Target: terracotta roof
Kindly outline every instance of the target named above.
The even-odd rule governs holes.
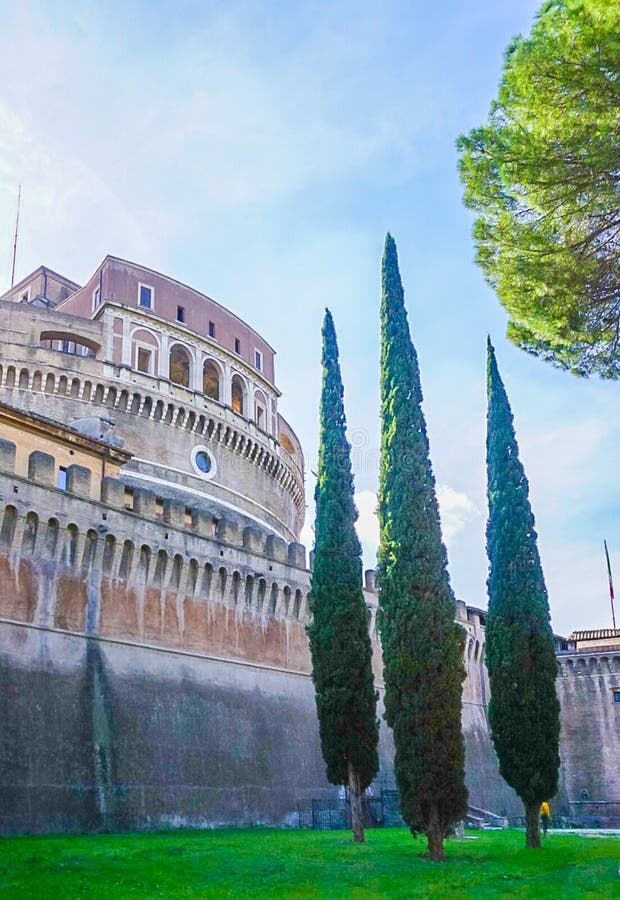
[[[620,629],[606,628],[608,629],[604,629],[581,631],[576,631],[570,634],[567,639],[569,641],[588,641],[604,639],[620,638]]]

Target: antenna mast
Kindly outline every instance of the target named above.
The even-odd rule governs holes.
[[[11,289],[14,285],[14,281],[16,258],[16,253],[18,234],[20,208],[21,192],[21,183],[18,188],[17,210],[15,228],[12,263],[11,280]]]
[[[614,605],[614,593],[610,560],[606,540],[604,540],[604,546],[606,558],[608,572],[609,582],[609,588],[611,607],[613,628],[616,629],[616,625]]]

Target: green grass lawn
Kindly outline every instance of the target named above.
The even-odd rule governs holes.
[[[620,898],[620,839],[549,834],[540,850],[524,850],[524,833],[514,830],[499,832],[469,832],[465,840],[447,840],[448,861],[442,864],[432,863],[423,857],[426,840],[413,840],[405,829],[368,830],[366,845],[354,845],[348,832],[287,831],[255,828],[112,835],[0,838],[0,898],[75,900],[82,898],[232,898],[341,898],[412,897],[499,898]]]

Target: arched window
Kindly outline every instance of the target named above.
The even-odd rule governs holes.
[[[258,427],[264,430],[267,430],[266,414],[267,408],[267,403],[265,397],[262,392],[256,390],[254,398],[254,419]]]
[[[281,434],[280,439],[281,446],[286,450],[289,454],[294,455],[295,449],[289,437],[285,434]]]
[[[206,360],[203,367],[203,394],[208,397],[218,401],[220,400],[220,372],[216,364],[211,360]]]
[[[190,381],[191,363],[188,351],[180,345],[176,344],[171,348],[169,362],[169,380],[174,383],[186,387],[190,387]]]
[[[238,375],[234,375],[232,379],[231,388],[231,401],[232,409],[239,414],[244,415],[244,392],[243,383],[241,379]]]

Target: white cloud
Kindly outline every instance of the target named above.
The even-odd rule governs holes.
[[[377,496],[375,492],[368,490],[364,490],[355,494],[355,500],[358,510],[359,516],[356,526],[358,536],[365,549],[368,548],[375,552],[379,542],[379,525],[376,512],[377,506]]]
[[[455,537],[470,523],[480,518],[481,513],[478,508],[465,493],[457,491],[446,485],[438,485],[437,493],[442,529],[442,535],[447,547],[450,547]]]
[[[20,234],[17,251],[17,280],[43,262],[73,279],[85,278],[108,251],[143,260],[153,256],[153,242],[147,231],[102,176],[72,153],[66,146],[62,148],[42,140],[40,135],[30,129],[29,124],[8,106],[0,101],[0,216],[6,233],[14,222],[17,185],[22,183],[22,200]],[[0,293],[8,287],[9,260],[0,259]]]
[[[480,511],[465,493],[457,491],[449,486],[440,484],[437,489],[437,497],[439,506],[443,540],[449,548],[457,535],[464,530],[469,523],[478,520],[481,515]],[[359,514],[357,525],[357,532],[364,549],[364,553],[367,564],[371,564],[369,557],[376,552],[379,541],[379,525],[376,512],[377,504],[377,494],[367,489],[356,494],[355,498]]]

